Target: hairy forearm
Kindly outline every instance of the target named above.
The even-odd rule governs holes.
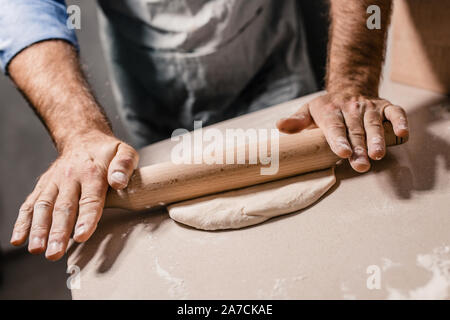
[[[108,134],[112,134],[110,125],[104,113],[96,101],[82,73],[76,53],[73,47],[64,41],[52,40],[35,44],[18,54],[11,62],[8,70],[13,80],[45,124],[57,148],[60,153],[69,142],[86,133],[97,131]]]
[[[333,93],[341,93],[353,95],[362,95],[370,97],[378,97],[378,90],[386,43],[386,38],[392,7],[392,0],[331,0],[331,20],[329,49],[327,73],[327,91]],[[381,29],[368,29],[366,23],[368,16],[366,10],[372,4],[378,5],[381,12]]]

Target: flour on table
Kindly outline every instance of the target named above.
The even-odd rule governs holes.
[[[249,187],[173,204],[168,207],[169,217],[178,222],[199,229],[208,230],[231,229],[241,228],[260,223],[274,217],[294,212],[313,204],[335,184],[336,180],[333,168],[328,169]]]
[[[432,254],[422,254],[417,256],[417,265],[431,272],[431,279],[424,285],[409,291],[405,293],[398,289],[388,287],[388,299],[393,300],[404,300],[408,299],[415,300],[442,300],[450,298],[450,246],[445,246],[443,247],[439,247],[433,250]]]

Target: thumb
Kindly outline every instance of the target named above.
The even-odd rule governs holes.
[[[139,156],[135,149],[128,145],[124,143],[120,143],[117,150],[116,154],[112,160],[109,166],[108,171],[108,182],[111,187],[117,190],[124,189],[128,184],[130,178],[133,172],[136,168],[139,160]]]
[[[276,122],[277,127],[281,132],[290,134],[299,132],[304,129],[308,127],[314,123],[309,111],[309,105],[305,104],[296,112],[287,118],[282,118]]]

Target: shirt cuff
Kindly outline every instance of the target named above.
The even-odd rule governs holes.
[[[64,40],[72,44],[78,51],[79,49],[76,35],[74,30],[67,27],[67,22],[68,16],[66,11],[66,7],[63,0],[0,0],[0,6],[2,9],[0,12],[0,68],[8,75],[8,66],[11,60],[20,52],[32,44],[46,40],[57,39]]]

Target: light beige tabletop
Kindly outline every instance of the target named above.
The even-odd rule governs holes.
[[[449,100],[442,96],[426,91],[398,84],[384,83],[380,94],[408,110],[411,131],[410,141],[405,145],[390,148],[386,159],[373,164],[371,172],[362,175],[353,172],[347,163],[338,166],[336,173],[338,182],[319,202],[302,211],[270,220],[260,225],[239,230],[210,232],[195,230],[172,221],[164,210],[141,213],[106,210],[96,232],[86,244],[71,247],[67,265],[81,268],[79,289],[72,289],[73,299],[256,299],[260,298],[323,299],[441,298],[450,297],[450,121]],[[298,103],[281,105],[217,124],[216,128],[272,128],[278,118],[289,114],[298,108]],[[141,150],[141,166],[169,159],[172,141],[162,141]],[[301,101],[307,101],[312,97],[307,95]]]

